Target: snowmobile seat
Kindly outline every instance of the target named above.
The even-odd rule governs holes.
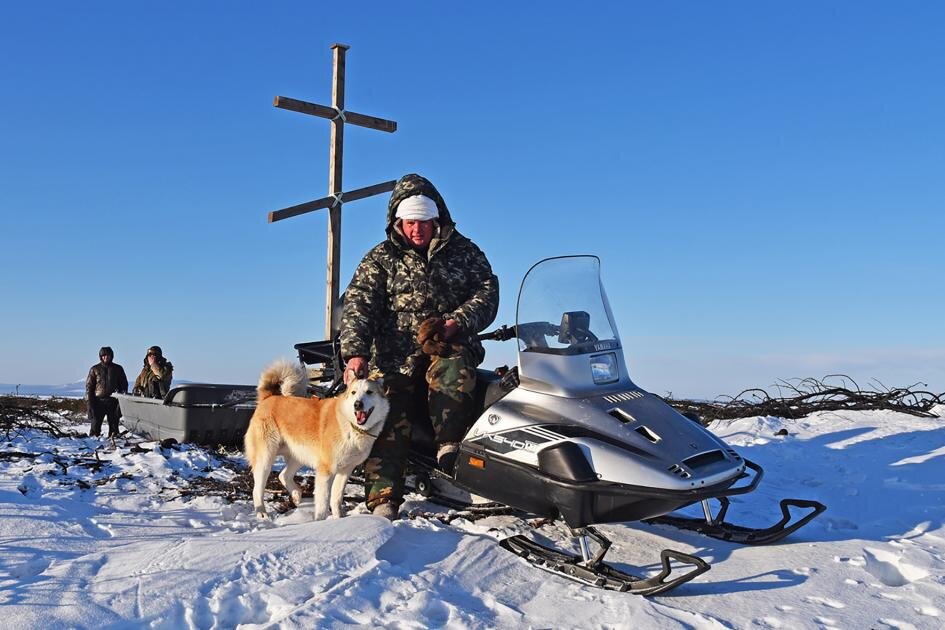
[[[328,397],[336,395],[342,388],[342,380],[343,368],[341,358],[339,341],[337,337],[335,339],[312,342],[295,343],[294,347],[298,353],[300,363],[304,366],[321,365],[320,369],[308,369],[310,388],[320,397]]]
[[[343,371],[343,364],[341,355],[339,335],[335,334],[333,338],[320,341],[298,343],[294,345],[300,362],[303,366],[318,365],[322,366],[320,370],[309,370],[310,378],[318,383],[331,383],[327,386],[319,386],[309,382],[320,396],[332,396],[337,394],[340,389]],[[339,297],[339,308],[334,312],[333,329],[337,331],[340,326],[340,320],[346,292],[343,292]]]
[[[293,347],[297,350],[300,362],[306,365],[323,364],[327,367],[335,367],[340,358],[340,351],[337,340],[327,340],[312,342],[297,343]]]
[[[519,384],[517,366],[510,369],[506,367],[491,370],[477,369],[477,381],[474,395],[476,402],[476,416],[480,415],[483,411],[505,396]]]

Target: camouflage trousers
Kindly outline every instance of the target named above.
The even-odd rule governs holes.
[[[464,349],[449,357],[434,356],[419,366],[413,375],[395,374],[386,375],[384,380],[390,404],[390,409],[385,425],[364,465],[366,506],[370,509],[388,501],[397,505],[403,502],[405,472],[415,422],[431,422],[436,444],[459,442],[474,420],[476,364],[470,352]]]

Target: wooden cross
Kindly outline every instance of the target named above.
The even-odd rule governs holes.
[[[397,122],[348,111],[344,109],[345,54],[349,46],[337,43],[332,45],[333,61],[332,107],[325,106],[280,96],[275,97],[274,103],[275,107],[329,119],[332,124],[331,129],[329,163],[329,196],[268,213],[268,221],[271,223],[323,208],[329,208],[327,272],[326,322],[326,339],[333,339],[337,331],[334,327],[335,311],[338,305],[341,227],[341,210],[343,203],[357,200],[392,191],[396,183],[394,180],[342,193],[342,173],[344,124],[348,123],[391,133],[397,129]]]

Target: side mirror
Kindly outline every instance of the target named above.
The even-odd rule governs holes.
[[[582,343],[592,338],[589,331],[590,314],[584,311],[572,311],[563,313],[561,320],[558,337],[559,343],[573,345],[571,344]]]

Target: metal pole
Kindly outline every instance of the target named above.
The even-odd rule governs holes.
[[[714,524],[714,517],[712,514],[708,498],[701,501],[705,517],[707,524],[712,525]]]
[[[592,558],[592,557],[586,535],[579,535],[578,540],[583,559],[583,563],[588,566]]]

